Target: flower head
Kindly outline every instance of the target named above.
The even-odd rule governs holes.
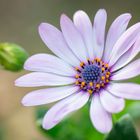
[[[140,100],[140,85],[129,83],[119,83],[119,81],[134,77],[140,74],[140,59],[136,60],[132,63],[128,64],[138,53],[140,49],[140,41],[139,37],[140,29],[140,23],[137,23],[126,30],[128,24],[132,16],[128,13],[123,14],[116,18],[110,27],[106,37],[105,36],[105,29],[107,17],[106,11],[104,9],[100,9],[95,16],[93,26],[87,14],[83,11],[78,11],[74,14],[73,21],[63,14],[60,21],[61,31],[55,27],[47,23],[41,23],[39,27],[39,33],[43,41],[56,56],[48,54],[38,54],[31,57],[25,62],[24,68],[33,72],[25,75],[16,80],[16,85],[23,87],[52,86],[48,88],[37,90],[27,94],[22,101],[23,105],[28,106],[32,106],[46,104],[61,100],[52,107],[46,114],[43,121],[43,127],[46,129],[50,129],[60,122],[68,114],[81,108],[88,102],[91,96],[90,115],[91,121],[96,129],[102,133],[106,133],[110,131],[112,127],[112,113],[117,113],[123,110],[125,103],[124,99],[129,99]]]

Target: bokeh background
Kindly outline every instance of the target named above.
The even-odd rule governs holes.
[[[136,22],[140,21],[140,0],[129,0],[125,1],[119,0],[115,1],[109,0],[10,0],[0,0],[0,42],[12,42],[16,43],[20,45],[27,50],[30,55],[37,53],[46,52],[51,52],[45,46],[41,40],[38,34],[38,25],[42,22],[48,22],[58,27],[59,27],[59,18],[62,13],[66,13],[68,15],[72,17],[73,13],[77,10],[81,9],[86,11],[93,20],[95,12],[100,8],[105,8],[108,13],[108,18],[107,29],[115,17],[122,13],[126,12],[130,12],[133,16],[133,17],[129,25],[131,25]],[[31,88],[19,88],[14,86],[14,80],[21,75],[26,72],[24,71],[17,73],[0,70],[0,140],[45,140],[46,138],[40,134],[36,127],[35,123],[34,112],[34,108],[30,107],[27,108],[22,106],[20,102],[24,94],[32,90]],[[140,132],[138,126],[137,127],[137,131]]]

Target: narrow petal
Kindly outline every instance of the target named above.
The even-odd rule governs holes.
[[[31,92],[24,96],[23,101],[22,99],[22,104],[25,106],[32,106],[46,104],[54,102],[64,98],[78,91],[79,89],[79,87],[77,86],[62,86],[64,87],[60,87],[50,88],[38,90]]]
[[[79,64],[79,60],[77,59],[69,48],[65,41],[63,36],[61,32],[55,27],[47,23],[41,23],[39,27],[39,32],[40,36],[49,49],[55,54],[61,58],[65,61],[72,65],[77,66]]]
[[[77,110],[84,106],[87,102],[89,98],[89,94],[87,93],[85,93],[81,91],[82,92],[77,93],[66,98],[54,105],[46,114],[43,121],[43,128],[48,129],[50,129],[56,125],[66,116],[72,112]]]
[[[114,73],[113,77],[112,75],[112,80],[123,80],[135,77],[136,76],[140,75],[140,59],[138,59],[129,64],[125,67],[118,71]]]
[[[37,72],[34,72],[27,74],[19,78],[15,81],[15,85],[21,87],[29,87],[44,86],[57,86],[62,85],[73,84],[75,82],[75,78],[69,77],[60,76],[53,74],[45,73]]]
[[[25,62],[24,67],[26,70],[35,71],[42,72],[46,72],[58,74],[66,76],[73,76],[77,73],[76,72],[72,66],[67,64],[67,63],[60,59],[55,56],[48,54],[37,54],[32,56]]]
[[[92,47],[95,47],[95,51],[94,49],[96,57],[102,57],[104,48],[105,36],[105,30],[107,18],[107,14],[105,10],[103,9],[99,9],[101,10],[98,10],[96,14],[94,19],[93,30],[93,36],[95,44],[96,45]]]
[[[107,133],[111,130],[112,126],[112,119],[111,114],[106,111],[103,107],[100,101],[100,99],[99,95],[95,94],[93,97],[92,101],[91,102],[90,113],[90,117],[93,124],[96,129],[102,133]]]
[[[112,51],[111,53],[111,57],[109,61],[109,65],[112,66],[127,50],[129,50],[129,48],[133,46],[133,45],[136,41],[140,32],[140,23],[138,23],[130,27],[127,31],[122,34],[122,35],[118,40],[114,46]]]
[[[111,84],[107,87],[107,90],[114,95],[119,97],[129,99],[136,100],[140,100],[140,85],[131,83],[113,83]]]
[[[87,59],[87,52],[84,42],[80,33],[76,28],[72,21],[65,15],[63,14],[61,17],[60,23],[63,34],[66,41],[70,48],[73,52],[80,60],[80,61],[84,61],[84,63]]]
[[[92,24],[88,16],[84,11],[80,10],[75,13],[73,18],[74,22],[75,25],[81,34],[86,45],[88,52],[88,54],[89,58],[93,59],[94,57],[94,52],[93,39]]]
[[[131,18],[131,15],[128,13],[124,13],[126,14],[123,14],[117,17],[111,25],[108,32],[106,42],[104,54],[104,61],[107,62],[109,61],[111,52],[113,48],[114,45],[118,39],[126,29]]]
[[[112,66],[111,70],[114,71],[115,71],[123,67],[129,63],[140,51],[140,38],[138,38],[136,42],[133,46],[133,47],[130,48],[126,53],[122,55],[116,63]]]
[[[101,103],[105,109],[107,111],[111,113],[117,113],[123,110],[125,105],[125,103],[124,99],[120,98],[117,97],[113,95],[107,91],[106,90],[102,90],[100,94],[100,97]]]

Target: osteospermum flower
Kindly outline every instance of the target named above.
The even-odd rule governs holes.
[[[90,112],[90,118],[95,128],[102,133],[106,133],[110,131],[112,127],[112,113],[118,113],[124,108],[125,104],[124,99],[129,99],[140,100],[140,86],[132,83],[118,83],[122,80],[125,80],[136,76],[140,74],[140,59],[128,64],[138,53],[140,49],[140,39],[138,38],[140,31],[140,23],[137,23],[126,30],[128,24],[132,16],[128,13],[123,14],[116,18],[110,27],[105,38],[105,30],[107,15],[105,10],[101,9],[96,13],[93,24],[93,26],[87,14],[83,11],[78,11],[74,14],[73,21],[63,14],[60,19],[61,31],[55,27],[47,23],[41,23],[39,27],[39,33],[43,41],[56,56],[49,54],[40,54],[34,55],[27,60],[24,66],[25,69],[33,72],[25,75],[16,80],[16,85],[23,87],[32,87],[49,86],[49,88],[37,90],[27,94],[22,101],[23,106],[33,106],[51,103],[56,101],[61,100],[52,107],[46,114],[43,120],[43,128],[50,129],[60,122],[68,114],[81,108],[91,99]]]

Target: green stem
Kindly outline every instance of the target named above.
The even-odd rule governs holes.
[[[112,115],[113,125],[117,122],[117,118],[115,114]]]

